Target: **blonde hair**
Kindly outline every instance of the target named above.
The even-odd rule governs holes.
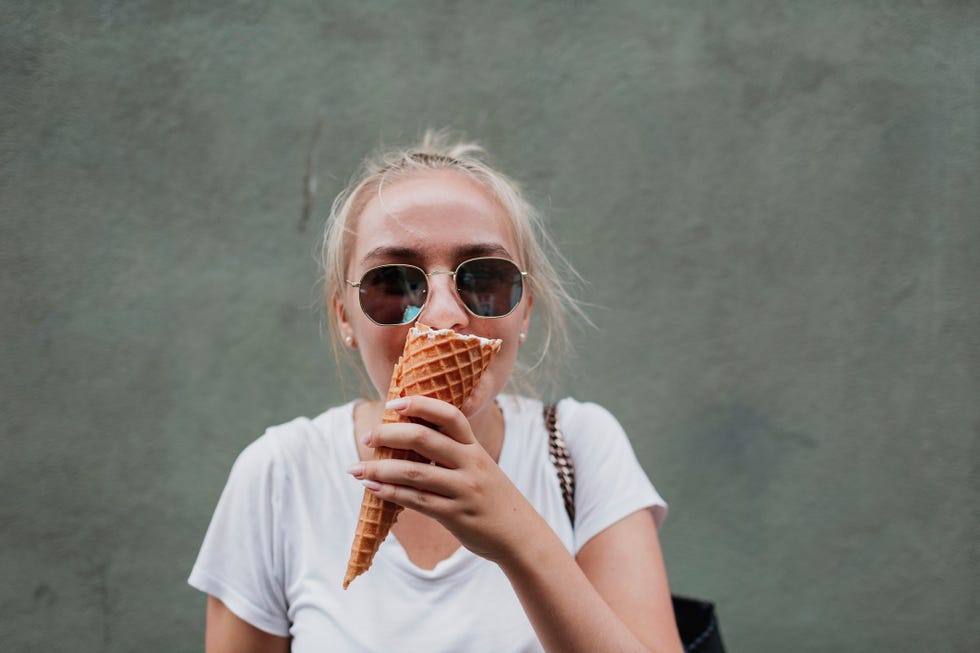
[[[569,335],[568,318],[571,313],[589,322],[579,303],[570,293],[568,281],[580,278],[559,252],[545,229],[540,214],[525,198],[518,184],[487,163],[485,150],[477,143],[454,139],[450,132],[427,130],[419,143],[412,147],[380,151],[368,157],[347,187],[335,198],[325,227],[319,256],[324,314],[329,326],[331,345],[340,364],[340,353],[349,351],[341,342],[332,308],[334,300],[342,300],[356,229],[356,221],[370,199],[379,192],[381,186],[428,170],[447,169],[457,171],[476,181],[492,194],[505,210],[513,230],[520,260],[528,273],[526,285],[536,301],[533,322],[543,321],[543,334],[529,342],[537,344],[533,362],[518,361],[512,383],[525,393],[536,395],[547,386],[555,383],[562,363],[568,355]]]

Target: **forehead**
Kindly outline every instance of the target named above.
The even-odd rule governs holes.
[[[443,169],[422,172],[396,181],[386,181],[379,192],[368,200],[356,223],[350,265],[359,270],[382,263],[396,251],[421,263],[438,262],[451,266],[457,257],[469,253],[504,256],[518,260],[518,255],[512,225],[507,213],[491,192],[470,177],[452,170]]]

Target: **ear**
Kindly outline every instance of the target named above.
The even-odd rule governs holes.
[[[523,333],[528,333],[531,314],[534,302],[534,297],[533,293],[528,293],[523,311],[521,331]]]
[[[343,341],[353,348],[354,336],[353,328],[346,314],[346,309],[343,302],[339,298],[335,297],[332,301],[334,312],[338,327],[338,331]]]

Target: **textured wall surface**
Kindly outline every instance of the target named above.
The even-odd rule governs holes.
[[[184,582],[234,456],[269,424],[316,413],[345,397],[313,308],[316,267],[311,254],[330,201],[365,153],[381,142],[405,141],[427,126],[453,126],[486,143],[504,168],[527,184],[568,257],[583,275],[598,330],[579,329],[563,391],[608,406],[626,426],[644,466],[673,508],[662,534],[673,590],[715,599],[731,651],[976,651],[979,647],[980,476],[980,4],[971,1],[819,2],[392,2],[232,1],[38,2],[14,0],[0,6],[0,307],[2,419],[0,469],[0,648],[6,651],[197,651],[202,645],[205,599]],[[310,166],[319,183],[306,217],[303,180]]]

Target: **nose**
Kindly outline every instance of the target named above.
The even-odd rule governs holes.
[[[418,321],[436,329],[452,329],[459,332],[469,324],[470,315],[463,304],[455,288],[455,280],[453,275],[444,273],[430,274],[428,281],[428,297],[419,315]]]

